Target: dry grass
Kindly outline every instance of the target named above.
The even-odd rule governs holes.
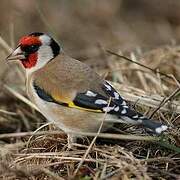
[[[24,86],[24,73],[18,65],[8,65],[4,62],[1,62],[3,66],[0,72],[0,134],[0,179],[10,180],[19,179],[28,179],[32,180],[41,179],[80,179],[84,180],[95,179],[120,179],[124,180],[133,179],[180,179],[180,93],[180,47],[175,44],[157,47],[152,50],[144,50],[138,47],[134,51],[124,48],[133,42],[127,42],[123,49],[118,46],[120,41],[116,39],[117,34],[110,32],[112,38],[104,38],[102,42],[107,42],[105,48],[101,44],[88,46],[89,42],[94,41],[95,38],[99,36],[98,32],[104,29],[112,28],[116,29],[115,25],[120,26],[116,20],[109,24],[106,23],[107,18],[117,16],[112,9],[117,9],[115,5],[108,9],[108,1],[102,6],[106,11],[102,12],[100,11],[94,12],[93,6],[89,1],[90,8],[89,13],[95,14],[102,13],[99,19],[92,18],[95,23],[94,27],[91,27],[95,32],[94,39],[85,34],[81,38],[72,54],[85,62],[84,54],[89,57],[86,61],[91,66],[103,76],[113,83],[116,88],[124,98],[128,100],[130,105],[134,108],[153,118],[166,124],[171,127],[168,132],[161,136],[155,136],[147,132],[140,127],[118,124],[106,133],[85,133],[83,138],[78,140],[78,143],[69,149],[67,142],[67,138],[65,134],[51,124],[46,124],[45,118],[39,113],[37,108],[27,99]],[[82,27],[79,32],[88,31],[88,27],[84,27],[89,16],[84,12],[72,11],[71,16],[68,16],[68,11],[62,12],[65,23],[69,18],[74,16],[74,20]],[[0,54],[3,60],[12,49],[13,44],[15,44],[13,34],[13,25],[10,32],[11,42],[11,46],[0,36]],[[61,31],[62,37],[70,43],[69,47],[73,46],[77,42],[73,37],[73,33]],[[49,26],[40,7],[37,5],[38,15],[46,27]],[[119,57],[119,55],[129,57],[134,63]],[[95,27],[98,23],[102,23],[98,31]],[[72,29],[77,28],[74,24],[67,28]],[[103,37],[109,36],[108,32],[103,32]],[[87,44],[82,52],[83,43]],[[53,12],[49,17],[51,22]],[[114,53],[110,53],[105,50],[110,50]]]
[[[150,135],[139,127],[135,127],[124,125],[118,126],[106,133],[94,134],[92,133],[82,134],[90,137],[93,136],[98,137],[96,142],[89,138],[80,139],[78,144],[74,144],[73,148],[68,148],[65,134],[56,129],[51,125],[45,127],[34,133],[32,131],[44,124],[44,118],[36,111],[34,107],[25,96],[23,92],[23,84],[16,88],[16,84],[12,85],[4,82],[0,113],[2,126],[1,130],[3,134],[0,135],[1,143],[1,148],[0,177],[6,179],[13,179],[17,178],[22,179],[65,179],[69,178],[76,179],[133,179],[149,179],[158,177],[175,179],[179,178],[180,150],[178,147],[180,142],[179,129],[180,108],[179,87],[178,76],[162,77],[157,70],[157,74],[150,70],[139,65],[135,65],[131,62],[124,61],[117,56],[106,53],[107,62],[111,60],[111,66],[100,70],[103,72],[109,72],[107,77],[109,80],[116,79],[117,81],[114,85],[129,102],[133,106],[139,110],[172,127],[165,135],[158,137]],[[164,56],[168,58],[158,59],[158,53],[164,48],[151,51],[140,57],[130,53],[133,60],[146,66],[149,64],[153,68],[168,74],[172,69],[176,69],[174,56],[178,56],[178,47],[165,47]],[[163,64],[170,59],[174,62],[165,72]],[[147,63],[152,54],[156,57]],[[17,71],[13,67],[9,67],[10,71]],[[9,73],[9,69],[4,75],[5,76]],[[6,98],[11,98],[7,102]],[[0,44],[5,48],[4,44]]]

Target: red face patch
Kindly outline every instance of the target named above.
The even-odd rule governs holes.
[[[21,38],[19,42],[20,45],[24,46],[37,45],[41,45],[41,42],[38,37],[32,36],[25,36]]]
[[[31,46],[39,45],[40,46],[42,44],[40,40],[39,41],[39,37],[33,36],[25,36],[21,38],[19,42],[19,46],[20,44],[21,48],[24,47],[22,48],[26,47],[26,49]],[[27,58],[23,60],[21,60],[22,63],[24,67],[29,69],[30,68],[34,67],[36,65],[38,56],[37,53],[38,52],[31,53],[25,52],[28,53],[27,56]]]
[[[34,67],[35,66],[37,62],[37,57],[38,59],[37,54],[38,53],[32,53],[34,54],[30,54],[27,59],[25,59],[21,61],[24,67],[29,69],[30,68]]]

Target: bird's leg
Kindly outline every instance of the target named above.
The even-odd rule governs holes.
[[[68,139],[68,148],[72,148],[74,142],[75,144],[77,140],[77,137],[74,135],[70,133],[68,135],[67,141]]]

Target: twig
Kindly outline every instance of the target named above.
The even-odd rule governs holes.
[[[168,97],[162,100],[158,107],[154,110],[150,116],[151,119],[155,113],[163,106],[174,97],[180,92],[180,87],[178,88]]]
[[[15,43],[14,38],[15,40],[14,36],[15,38],[14,33],[14,23],[12,22],[11,21],[9,29],[10,31],[9,35],[10,33],[10,44],[12,48],[15,48]]]
[[[138,70],[136,72],[139,79],[145,91],[146,90],[147,91],[148,90],[148,86],[145,78],[144,77],[142,72]],[[136,57],[134,53],[131,53],[131,59],[135,62],[138,62],[137,61]],[[136,69],[137,65],[137,64],[135,63],[134,66]]]
[[[9,53],[11,53],[13,50],[1,36],[0,37],[0,45]]]
[[[120,171],[120,168],[117,169],[109,173],[105,176],[100,179],[102,180],[106,180],[116,174]],[[125,179],[126,179],[126,178],[125,177]]]
[[[33,136],[37,135],[35,136],[47,134],[49,135],[64,134],[63,132],[59,131],[42,131],[38,132],[35,134],[34,135],[34,131],[30,131],[32,132],[24,132],[12,133],[8,133],[0,134],[0,139],[9,138],[17,138],[22,137],[35,135]]]
[[[176,83],[179,88],[180,88],[180,83],[172,73],[171,76]]]
[[[58,156],[53,154],[51,155],[43,155],[43,153],[39,155],[36,153],[32,153],[30,154],[14,154],[17,155],[17,156],[22,155],[23,157],[16,160],[15,163],[19,162],[26,159],[36,158],[43,159],[50,159],[50,158],[63,160],[76,161],[80,161],[81,163],[82,159],[83,158],[74,157]],[[103,159],[86,159],[88,158],[84,159],[84,161],[89,162],[94,162],[98,161],[100,164],[100,162],[102,163],[106,161]]]
[[[155,157],[157,158],[152,158],[144,159],[140,160],[140,163],[148,162],[148,163],[157,161],[160,162],[162,161],[174,163],[175,164],[172,157],[171,158],[165,157]]]
[[[27,143],[27,149],[29,146],[30,142],[33,137],[37,132],[45,127],[51,125],[49,124],[54,124],[51,122],[46,122],[48,123],[44,124],[35,130],[34,132],[28,140]]]
[[[110,50],[106,50],[107,53],[108,51],[108,53],[116,56],[120,58],[123,58],[125,60],[130,61],[128,62],[134,63],[145,68],[150,70],[156,74],[157,74],[157,73],[156,69],[153,69],[147,66],[145,66],[145,65],[138,62],[136,62],[129,58],[122,55],[116,53]],[[158,73],[170,79],[172,79],[172,77],[171,76],[166,74],[167,73],[159,72]],[[180,80],[177,79],[178,82],[180,82]]]
[[[165,97],[157,96],[157,94],[149,95],[143,91],[139,89],[132,87],[118,84],[119,83],[115,83],[111,82],[116,88],[117,90],[121,92],[122,97],[124,97],[127,101],[134,102],[138,101],[138,104],[144,106],[155,108],[159,106],[159,104],[164,98]],[[180,113],[180,106],[179,101],[177,101],[173,100],[171,103],[171,107],[174,108],[176,108],[176,113]],[[170,111],[169,107],[165,104],[161,109],[163,111]]]
[[[58,37],[57,34],[54,29],[52,25],[52,24],[49,23],[49,21],[47,21],[47,19],[45,15],[45,14],[42,9],[41,4],[39,1],[35,1],[36,3],[35,4],[35,8],[40,18],[48,30],[48,31],[53,33],[53,35],[57,38]]]
[[[160,169],[159,167],[156,167],[152,165],[153,166],[149,166],[150,169],[151,167],[154,171],[158,171],[156,173],[160,174],[161,173],[165,175],[171,176],[170,179],[173,179],[174,178],[178,180],[180,177],[179,175],[168,172],[165,171]]]
[[[0,108],[0,113],[1,113],[9,115],[16,116],[17,114],[18,113],[8,111],[1,109]]]
[[[99,133],[98,137],[108,139],[112,139],[127,140],[131,140],[148,141],[157,141],[161,138],[158,137],[150,136],[145,136],[129,135],[116,134],[108,133]],[[14,138],[18,137],[22,137],[34,135],[34,136],[41,135],[64,135],[65,133],[61,131],[41,131],[34,134],[34,130],[33,132],[26,132],[12,133],[0,134],[0,139],[6,138],[10,138],[14,137]],[[78,133],[72,132],[77,135],[93,137],[97,135],[97,133],[90,133],[76,132]]]
[[[28,105],[32,108],[38,111],[39,113],[40,111],[35,104],[34,104],[29,100],[18,92],[13,89],[10,87],[6,85],[3,86],[12,94],[23,102]]]
[[[50,177],[54,179],[55,180],[64,180],[64,178],[62,178],[53,172],[49,170],[46,168],[40,168],[41,172],[42,171]]]

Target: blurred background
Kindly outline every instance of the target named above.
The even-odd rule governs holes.
[[[107,48],[114,48],[128,51],[138,47],[149,49],[157,46],[174,42],[179,42],[180,38],[180,2],[176,0],[153,0],[149,1],[145,0],[105,0],[101,1],[85,0],[35,0],[30,1],[18,0],[1,0],[0,10],[1,14],[0,19],[0,35],[8,42],[10,42],[11,38],[15,38],[15,43],[23,35],[31,32],[38,31],[47,32],[53,35],[62,43],[64,48],[71,54],[75,56],[90,56],[95,53],[97,46],[101,45]]]
[[[169,51],[164,47],[177,45],[180,40],[180,2],[176,0],[153,0],[149,1],[145,0],[105,0],[101,1],[85,0],[34,0],[30,1],[18,0],[1,0],[0,10],[1,14],[0,19],[0,35],[6,43],[13,48],[15,47],[20,37],[26,34],[37,31],[46,32],[56,38],[67,53],[75,58],[82,60],[86,60],[87,63],[104,73],[103,69],[108,68],[112,69],[118,65],[110,65],[114,61],[111,59],[107,59],[104,55],[104,51],[107,49],[126,54],[134,51],[139,59],[144,53],[154,49],[160,48],[158,51],[145,58],[147,65],[153,68],[162,70],[168,73],[172,73],[176,76],[179,76],[180,72],[178,67],[180,64],[177,58],[179,59],[178,50],[167,59],[167,50],[169,55]],[[0,61],[0,75],[6,72],[4,61]],[[3,60],[9,53],[10,52],[4,51],[0,52]],[[172,64],[174,68],[169,68],[170,64]],[[139,86],[135,81],[134,86]],[[156,61],[160,63],[151,64]],[[2,51],[5,48],[0,46]],[[172,61],[172,56],[176,58]],[[157,58],[160,58],[159,62]],[[122,59],[118,63],[123,61]]]

